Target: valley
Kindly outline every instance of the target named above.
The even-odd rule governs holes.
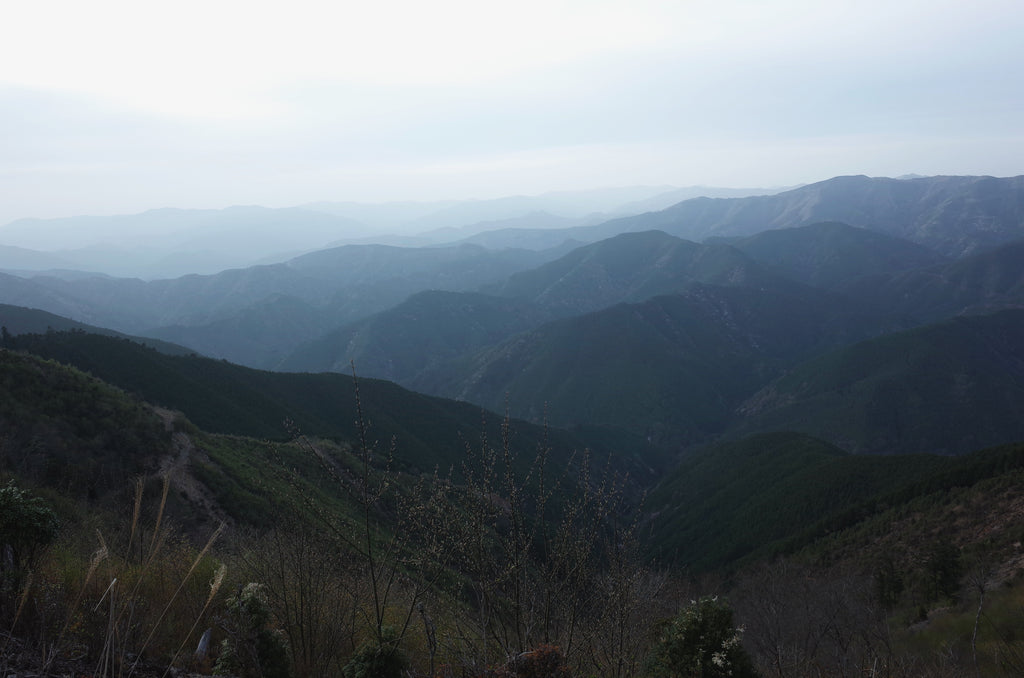
[[[851,675],[876,666],[893,676],[1015,675],[1024,652],[1013,619],[1024,599],[1024,531],[1024,180],[1020,177],[837,178],[771,194],[675,199],[657,191],[606,193],[603,213],[542,216],[538,200],[486,205],[395,206],[389,218],[422,225],[398,239],[311,247],[353,229],[353,205],[307,205],[315,217],[298,254],[251,266],[147,280],[51,268],[55,260],[37,256],[38,272],[8,266],[0,273],[2,480],[34,491],[65,527],[25,557],[53,591],[74,578],[88,606],[64,587],[54,620],[17,602],[39,594],[24,568],[6,567],[0,613],[26,647],[49,638],[99,658],[113,636],[89,630],[110,579],[127,576],[171,607],[143,564],[149,558],[197,564],[208,580],[224,564],[236,593],[203,593],[204,583],[166,564],[191,592],[173,632],[194,642],[185,617],[208,618],[208,605],[220,606],[219,643],[270,652],[241,631],[242,588],[258,580],[296,675],[340,675],[368,652],[395,651],[421,675],[509,675],[511,656],[545,656],[577,675],[641,675],[660,626],[703,596],[721,595],[745,632],[745,651],[762,675]],[[146,649],[138,626],[119,630],[123,649],[181,665],[171,641]],[[290,618],[303,586],[331,592],[340,617],[323,608]],[[282,240],[295,211],[269,215],[253,208],[258,223]],[[90,570],[96,529],[117,553]],[[0,539],[15,549],[11,528],[0,520]],[[227,215],[203,214],[203,223],[226,224]],[[161,488],[160,469],[176,469]],[[306,637],[311,624],[328,636]]]

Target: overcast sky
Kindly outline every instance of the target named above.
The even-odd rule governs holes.
[[[767,187],[811,182],[842,174],[985,174],[1007,176],[1024,173],[1024,7],[1020,0],[673,0],[523,0],[197,1],[4,1],[0,15],[0,225],[17,218],[126,213],[159,207],[285,206],[320,200],[369,201],[485,197],[610,186],[645,185]]]

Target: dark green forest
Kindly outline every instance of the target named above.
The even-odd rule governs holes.
[[[693,452],[644,498],[626,470],[579,448],[555,449],[573,439],[507,419],[491,423],[479,414],[446,467],[405,454],[401,434],[382,439],[373,421],[380,407],[372,381],[346,379],[347,398],[333,404],[353,430],[304,433],[293,427],[273,438],[201,430],[184,411],[155,410],[127,391],[59,362],[10,347],[2,351],[5,511],[35,511],[37,525],[6,521],[2,539],[21,555],[4,567],[5,662],[17,662],[44,646],[40,666],[53,673],[91,661],[90,671],[155,676],[165,664],[236,675],[397,675],[405,671],[443,675],[677,675],[664,667],[709,650],[695,629],[711,624],[735,674],[797,675],[827,660],[831,676],[868,663],[898,675],[951,675],[976,660],[992,674],[1013,675],[1013,611],[1021,594],[1012,576],[993,589],[989,583],[1024,538],[1017,513],[994,525],[989,516],[1021,505],[1024,446],[1011,445],[957,457],[931,455],[857,456],[800,433],[757,435]],[[76,333],[18,337],[28,345],[115,342],[105,350],[130,366],[132,354],[161,355],[137,344]],[[986,614],[977,638],[958,632],[980,608]],[[206,628],[213,644],[204,658],[193,653]],[[784,657],[771,657],[769,641],[791,643]],[[959,642],[959,657],[941,658],[939,650]]]

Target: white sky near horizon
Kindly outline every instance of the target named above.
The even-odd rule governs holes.
[[[841,174],[986,174],[1005,176],[1024,174],[1024,5],[1018,0],[772,0],[578,0],[290,1],[0,0],[0,226],[18,218],[129,213],[159,207],[287,206],[322,200],[384,201],[487,197],[627,185],[770,187],[812,182]]]

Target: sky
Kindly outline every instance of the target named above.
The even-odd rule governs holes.
[[[0,4],[0,225],[21,217],[123,214],[161,207],[216,208],[243,203],[279,207],[313,202],[460,199],[632,185],[787,187],[840,175],[1024,174],[1024,7],[1019,0],[669,0],[458,0],[290,1],[2,0]]]

